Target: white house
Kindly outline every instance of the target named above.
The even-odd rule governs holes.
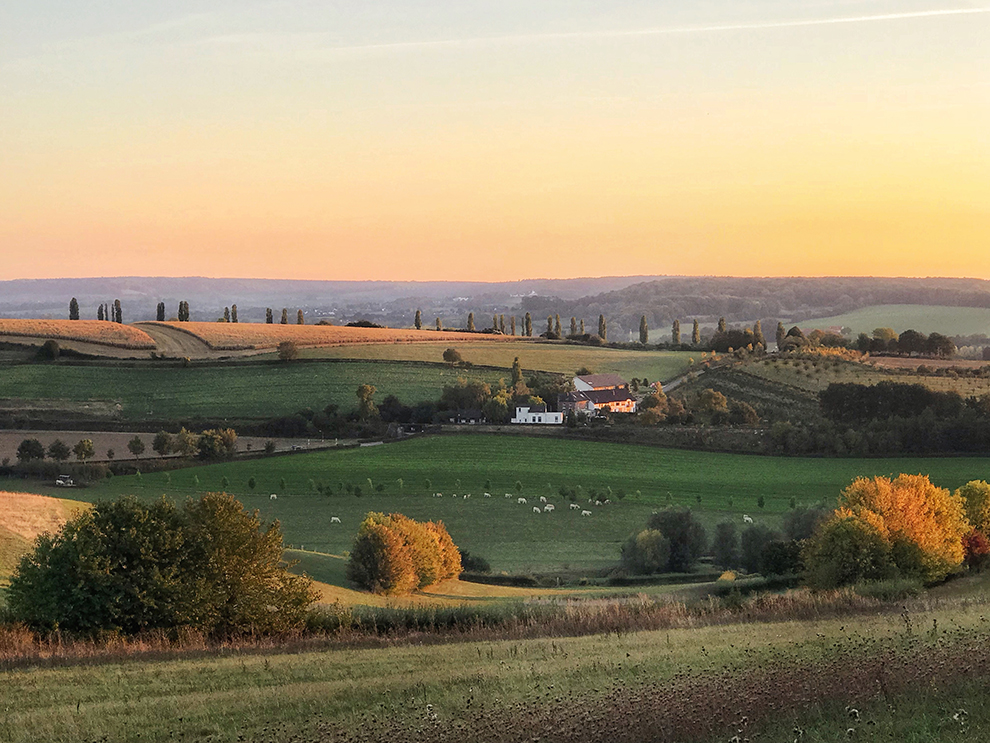
[[[516,424],[556,424],[558,425],[563,423],[563,413],[548,411],[545,404],[533,406],[517,406],[515,417],[511,419],[511,423]]]

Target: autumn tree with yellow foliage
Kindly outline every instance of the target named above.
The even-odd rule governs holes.
[[[893,480],[885,477],[859,478],[844,490],[833,518],[822,527],[810,541],[804,553],[809,582],[819,587],[830,587],[856,581],[899,575],[933,583],[943,580],[963,563],[965,553],[963,539],[972,530],[967,517],[964,496],[933,485],[927,476],[902,474]]]
[[[401,514],[386,514],[373,512],[368,514],[359,528],[347,567],[347,578],[357,586],[373,592],[391,595],[402,595],[458,576],[461,571],[460,553],[442,522],[417,522]]]

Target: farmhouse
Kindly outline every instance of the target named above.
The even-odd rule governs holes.
[[[575,377],[573,381],[575,390],[559,397],[558,406],[564,413],[568,412],[594,414],[606,408],[613,412],[633,413],[636,409],[636,401],[630,394],[628,385],[619,375],[609,374],[594,374]]]
[[[563,413],[548,411],[545,403],[532,406],[517,406],[515,416],[511,419],[511,423],[516,424],[563,424]]]
[[[479,409],[464,409],[460,410],[442,413],[448,422],[452,424],[473,425],[486,423],[486,419],[483,411]]]

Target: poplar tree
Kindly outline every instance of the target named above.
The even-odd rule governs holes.
[[[647,320],[644,314],[641,318],[639,329],[639,333],[640,343],[644,345],[648,344],[649,333]]]
[[[442,331],[443,328],[441,319],[437,316],[435,324],[436,331]]]
[[[570,335],[577,335],[578,332],[576,319],[573,315],[570,320]]]
[[[284,324],[282,325],[288,324],[288,317],[287,308],[283,308],[282,310],[280,324]]]
[[[692,339],[692,345],[699,346],[701,342],[701,338],[699,322],[696,318],[693,322]]]
[[[104,309],[103,304],[98,305],[97,319],[100,321],[104,320]]]
[[[513,386],[521,382],[523,378],[521,364],[518,356],[514,358],[514,360],[511,369],[511,381]]]
[[[493,331],[497,331],[499,327],[498,322],[498,318],[497,314],[493,314],[492,321],[492,329]]]
[[[532,336],[532,320],[531,316],[529,312],[526,312],[524,319],[524,334],[527,338]]]
[[[272,308],[266,308],[266,324],[273,324],[274,320],[273,319],[273,312]]]
[[[580,335],[585,335],[585,324],[584,319],[580,320]]]
[[[726,327],[726,321],[724,317],[720,317],[718,321],[717,330],[718,334],[722,334],[726,333],[727,328]]]
[[[757,343],[763,345],[765,349],[766,343],[765,338],[763,334],[760,320],[757,320],[754,325],[753,330],[754,338]]]
[[[79,309],[79,305],[77,299],[73,297],[70,301],[69,306],[69,320],[80,320]]]
[[[506,331],[506,328],[504,314],[499,314],[499,328],[502,334],[504,335]]]
[[[672,332],[671,337],[673,345],[678,346],[681,344],[681,337],[680,324],[678,319],[674,319],[672,326]]]
[[[602,341],[607,342],[607,325],[606,320],[603,314],[600,314],[599,318],[598,329],[598,334]]]
[[[512,336],[516,336],[516,319],[514,315],[510,317],[510,332]]]
[[[555,320],[554,331],[558,338],[562,337],[562,331],[560,318],[559,314],[555,314]]]
[[[475,332],[475,327],[474,316],[473,312],[469,312],[467,324],[467,328],[468,332]]]
[[[122,309],[120,299],[115,299],[113,307],[114,317],[114,321],[119,324],[122,324]]]
[[[232,303],[231,308],[231,323],[238,323],[237,305]]]
[[[422,330],[422,321],[421,310],[417,309],[415,313],[414,321],[414,325],[417,330]]]
[[[224,321],[229,323],[231,320],[231,316],[230,309],[229,307],[225,307],[224,310]]]
[[[297,310],[297,323],[298,325],[302,325],[305,323],[304,318],[304,314],[302,309],[298,309],[300,310]]]
[[[546,333],[547,337],[551,337],[553,333],[553,317],[549,316],[547,318],[547,329]]]
[[[780,350],[783,344],[784,340],[786,336],[786,331],[784,327],[782,322],[778,322],[776,330],[776,343],[778,351]]]
[[[157,306],[156,317],[157,321],[161,322],[165,321],[166,308],[164,302],[159,302]]]

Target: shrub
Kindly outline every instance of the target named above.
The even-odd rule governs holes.
[[[822,526],[806,546],[802,554],[808,583],[814,588],[833,588],[847,584],[887,579],[896,577],[897,570],[892,558],[889,544],[877,527],[856,516],[846,515],[837,517]]]
[[[309,580],[289,573],[283,557],[282,536],[277,522],[262,531],[257,512],[249,513],[231,496],[209,493],[198,500],[190,500],[181,509],[165,498],[147,506],[132,497],[98,503],[92,510],[65,524],[58,533],[40,536],[33,552],[23,558],[9,586],[9,604],[16,617],[38,631],[60,630],[88,634],[105,631],[129,634],[151,629],[192,628],[214,636],[277,632],[300,627],[314,597]]]
[[[472,554],[465,550],[460,553],[462,568],[463,572],[488,574],[491,573],[491,567],[489,562],[481,556]]]
[[[955,496],[963,499],[967,518],[972,528],[985,534],[990,533],[990,484],[984,481],[970,481],[955,491]]]
[[[747,572],[754,573],[762,572],[763,567],[762,563],[763,553],[766,546],[778,538],[777,533],[765,525],[759,523],[748,526],[742,533],[741,537],[740,564]]]
[[[777,539],[765,544],[760,559],[760,572],[766,576],[802,574],[804,570],[804,565],[801,556],[802,547],[800,542],[793,540],[782,541]]]
[[[739,537],[735,522],[721,522],[716,527],[712,543],[712,550],[715,565],[725,568],[732,568],[738,564],[739,552]]]
[[[990,543],[985,534],[973,528],[964,539],[965,563],[971,568],[977,570],[982,570],[990,558]]]
[[[783,521],[783,531],[788,540],[804,540],[810,538],[821,524],[828,520],[832,512],[822,507],[807,507],[797,508],[792,504],[792,510],[785,515]]]
[[[670,543],[670,553],[667,569],[671,572],[687,572],[693,564],[704,552],[707,545],[707,536],[704,528],[690,510],[665,509],[651,515],[648,521],[648,529],[660,531]]]
[[[620,562],[623,568],[632,574],[648,575],[666,571],[669,562],[671,550],[669,542],[660,531],[653,529],[647,529],[631,535],[621,549],[621,558]]]
[[[292,341],[285,340],[278,343],[277,348],[277,353],[280,360],[285,361],[289,361],[298,357],[298,346]]]

